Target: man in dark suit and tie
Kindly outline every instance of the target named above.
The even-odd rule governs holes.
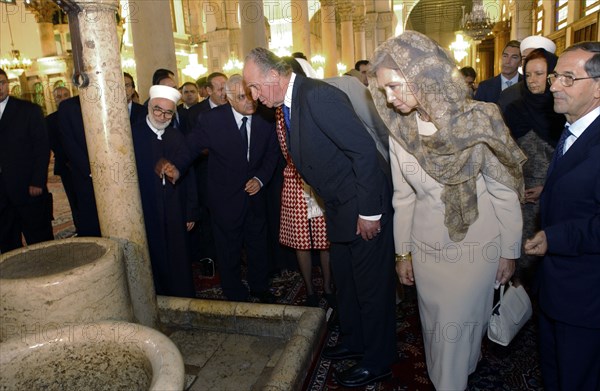
[[[600,389],[600,42],[587,42],[573,45],[561,54],[553,74],[548,76],[554,97],[554,111],[565,114],[567,122],[548,171],[546,182],[540,199],[541,231],[525,243],[525,253],[544,257],[539,271],[540,337],[542,374],[545,390],[581,390],[594,391]]]
[[[207,207],[208,177],[208,152],[206,149],[196,158],[193,164],[196,178],[196,185],[198,192],[198,199],[200,211],[200,218],[195,228],[191,231],[192,259],[196,261],[206,258],[209,258],[218,263],[218,258],[213,231],[210,212]],[[201,102],[191,106],[185,115],[186,121],[186,129],[190,131],[196,127],[202,114],[212,109],[228,103],[225,87],[227,80],[227,76],[219,72],[213,72],[206,78],[206,90],[209,96]]]
[[[473,99],[486,102],[497,103],[503,90],[517,83],[522,80],[522,76],[518,73],[518,68],[521,63],[520,41],[512,40],[505,47],[502,54],[501,73],[494,77],[481,82]]]
[[[188,115],[188,124],[187,122],[188,129],[193,129],[196,125],[200,114],[210,110],[211,109],[228,103],[227,95],[225,85],[228,79],[225,74],[218,72],[213,72],[207,77],[206,86],[208,97],[196,105],[190,108]]]
[[[54,155],[54,174],[60,176],[63,187],[69,203],[74,224],[78,226],[78,217],[76,197],[71,173],[67,165],[67,160],[62,143],[59,137],[59,121],[58,110],[46,116],[46,123],[48,134],[50,147]],[[62,101],[71,97],[71,93],[69,89],[64,86],[58,86],[53,91],[53,96],[57,109]]]
[[[186,124],[187,128],[189,110],[198,103],[198,88],[195,82],[186,82],[180,87],[181,97],[182,103],[177,106],[177,110],[180,120],[181,121]]]
[[[230,104],[220,106],[204,113],[177,153],[167,157],[173,164],[159,165],[157,172],[164,172],[175,181],[179,178],[179,170],[185,170],[204,149],[209,149],[208,186],[207,202],[211,215],[219,262],[223,292],[230,301],[247,301],[249,295],[241,280],[241,263],[242,247],[246,250],[248,270],[247,277],[251,295],[263,302],[275,302],[269,290],[267,252],[266,207],[264,187],[272,177],[279,154],[274,124],[256,113],[257,104],[244,88],[241,75],[234,75],[226,82],[227,97]]]
[[[52,222],[52,209],[51,196],[47,189],[47,176],[50,154],[48,136],[41,108],[35,104],[9,96],[9,83],[7,73],[0,68],[0,237],[0,252],[4,253],[22,246],[21,233],[28,245],[53,239]]]
[[[133,102],[133,96],[135,92],[135,83],[133,77],[128,73],[124,71],[124,82],[130,120],[130,124],[134,124],[140,120],[146,118],[147,108],[139,103]]]
[[[359,359],[358,363],[347,370],[336,372],[337,382],[346,387],[360,387],[391,376],[391,366],[396,358],[395,314],[394,291],[395,286],[393,241],[392,234],[391,179],[388,175],[389,169],[384,159],[380,158],[373,140],[355,113],[347,96],[340,90],[322,81],[303,77],[292,72],[290,65],[265,48],[255,48],[246,58],[244,68],[244,80],[252,92],[253,98],[259,100],[268,107],[277,107],[278,125],[288,131],[288,146],[293,162],[302,176],[324,201],[330,250],[331,264],[337,288],[337,298],[342,334],[341,342],[338,346],[325,348],[322,355],[326,359]]]

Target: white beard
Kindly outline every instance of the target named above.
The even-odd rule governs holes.
[[[162,123],[155,121],[152,115],[152,114],[149,113],[148,118],[149,121],[155,129],[160,130],[164,130],[169,125],[170,121],[168,122]]]

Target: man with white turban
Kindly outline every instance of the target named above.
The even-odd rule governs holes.
[[[174,88],[163,85],[155,85],[150,88],[150,98],[148,104],[148,114],[145,121],[139,121],[131,127],[146,231],[153,272],[156,293],[162,295],[185,297],[195,297],[195,293],[189,249],[189,233],[198,217],[197,193],[194,177],[189,171],[175,184],[157,177],[154,172],[154,166],[160,158],[173,152],[180,144],[184,138],[183,134],[177,129],[171,126],[171,121],[177,110],[176,105],[182,95]],[[125,164],[121,180],[127,180],[127,173],[133,170],[132,166]]]

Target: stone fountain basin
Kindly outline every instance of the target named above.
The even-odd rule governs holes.
[[[43,242],[0,255],[0,343],[24,332],[35,333],[43,330],[60,328],[64,326],[110,320],[130,322],[134,320],[128,287],[123,252],[118,242],[105,238],[73,238],[62,240]]]
[[[138,324],[114,321],[104,321],[65,327],[38,334],[25,334],[0,343],[0,390],[44,390],[48,391],[89,390],[182,390],[184,386],[184,366],[181,354],[171,340],[156,330]]]
[[[325,312],[320,308],[193,299],[158,296],[159,313],[162,331],[177,345],[184,359],[188,381],[186,388],[191,391],[207,390],[234,391],[244,390],[253,391],[285,391],[301,389],[313,361],[318,353],[326,332]]]

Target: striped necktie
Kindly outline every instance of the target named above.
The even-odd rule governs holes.
[[[249,150],[248,139],[247,126],[247,122],[248,118],[244,116],[242,119],[242,123],[239,129],[240,131],[240,135],[242,139],[242,142],[243,148],[246,153],[247,160],[249,160]]]
[[[569,136],[573,135],[573,134],[570,130],[568,125],[566,125],[562,133],[556,148],[556,153],[557,159],[559,159],[563,157],[566,152],[564,149],[566,141],[567,140]]]

